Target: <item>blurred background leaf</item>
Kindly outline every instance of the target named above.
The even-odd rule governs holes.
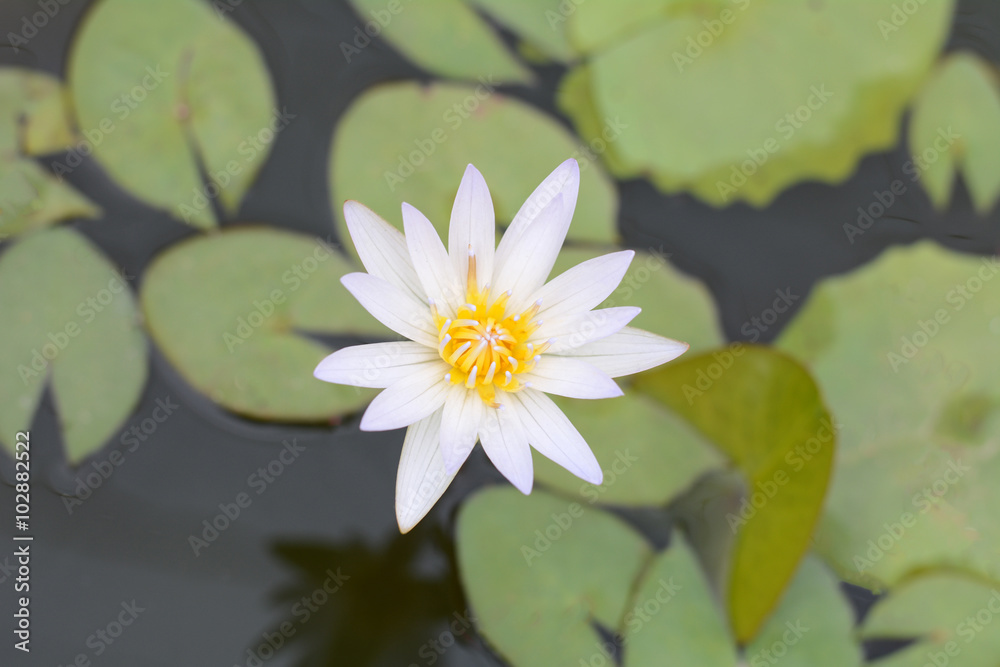
[[[147,377],[146,340],[139,327],[139,316],[126,278],[83,236],[68,228],[41,232],[23,238],[0,256],[0,370],[0,439],[11,454],[14,450],[13,433],[29,428],[45,387],[49,381],[60,420],[66,457],[74,465],[99,449],[131,413],[138,402]]]
[[[978,212],[985,214],[994,207],[1000,194],[1000,91],[996,75],[990,65],[971,53],[957,53],[943,60],[929,78],[916,102],[909,130],[909,146],[913,157],[912,178],[919,177],[935,206],[943,209],[950,200],[956,175],[961,169]]]
[[[68,78],[79,127],[95,158],[128,192],[196,227],[205,229],[216,226],[215,198],[226,213],[233,214],[270,151],[274,136],[289,120],[278,108],[267,68],[255,43],[205,2],[186,0],[164,3],[153,0],[100,0],[85,17],[70,54]],[[62,169],[70,172],[74,166],[68,159]]]
[[[895,144],[901,116],[937,56],[950,27],[953,5],[949,0],[930,0],[908,14],[891,0],[854,0],[836,3],[769,4],[748,1],[697,3],[675,0],[617,2],[613,0],[587,0],[568,19],[570,38],[587,56],[585,75],[574,71],[559,101],[585,139],[597,139],[593,118],[614,119],[626,126],[610,152],[613,173],[622,176],[645,174],[665,192],[689,191],[710,204],[721,206],[741,200],[762,207],[791,184],[808,179],[834,183],[846,180],[864,154]]]
[[[69,127],[64,89],[57,79],[47,74],[14,67],[0,67],[0,239],[27,231],[46,227],[66,219],[78,217],[97,217],[98,209],[86,197],[61,180],[54,178],[28,157],[66,149],[75,141]]]
[[[840,425],[840,451],[828,506],[817,535],[817,548],[846,580],[873,588],[893,585],[909,574],[935,566],[961,567],[984,576],[999,577],[1000,530],[992,509],[1000,505],[1000,461],[997,444],[1000,433],[1000,356],[983,352],[1000,337],[1000,269],[995,259],[965,256],[926,242],[911,247],[891,249],[876,261],[849,274],[824,279],[778,341],[780,347],[806,361],[815,374]]]

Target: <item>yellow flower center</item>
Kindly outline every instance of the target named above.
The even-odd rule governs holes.
[[[530,385],[517,377],[533,368],[543,352],[550,346],[549,342],[535,345],[527,341],[543,322],[534,319],[541,305],[539,301],[520,313],[507,313],[507,303],[512,294],[509,290],[492,299],[489,285],[480,291],[476,281],[475,255],[470,257],[465,303],[459,307],[454,318],[441,315],[432,302],[432,308],[435,324],[438,329],[438,347],[441,358],[453,367],[444,377],[453,384],[463,384],[470,389],[476,389],[484,402],[491,407],[498,407],[495,390],[516,392]]]

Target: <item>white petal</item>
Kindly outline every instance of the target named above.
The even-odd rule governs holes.
[[[495,249],[495,217],[493,205],[487,185],[479,171],[471,163],[467,167],[455,199],[450,220],[449,237],[449,253],[460,284],[464,287],[467,281],[470,252],[476,255],[477,281],[480,290],[492,279]]]
[[[579,187],[579,165],[575,159],[571,158],[561,164],[550,174],[543,181],[527,199],[515,216],[496,249],[496,264],[499,268],[512,258],[518,256],[521,252],[526,231],[534,230],[536,221],[543,225],[552,222],[542,214],[543,210],[561,194],[566,217],[567,228],[576,204]],[[561,247],[562,238],[558,243]]]
[[[596,458],[583,438],[554,402],[542,393],[533,389],[525,389],[510,396],[511,402],[527,434],[530,444],[543,455],[582,479],[592,484],[599,485],[603,480],[603,472]]]
[[[323,381],[360,387],[385,388],[417,370],[424,363],[439,361],[440,357],[435,349],[409,341],[395,341],[391,342],[353,346],[340,349],[323,359],[314,371],[314,376]]]
[[[546,393],[581,399],[600,399],[617,397],[623,395],[622,390],[610,377],[595,367],[577,358],[550,355],[546,354],[539,359],[532,370],[521,375],[524,380],[530,383],[530,387]]]
[[[420,282],[411,262],[405,239],[402,233],[371,210],[356,201],[346,201],[343,210],[349,232],[359,256],[368,273],[383,279],[419,298],[423,295]]]
[[[351,273],[342,277],[341,282],[368,312],[383,324],[397,333],[421,344],[436,348],[438,343],[437,332],[431,319],[429,307],[417,300],[417,298],[383,279],[364,273]]]
[[[439,362],[429,362],[384,390],[372,401],[361,420],[360,429],[367,431],[379,431],[395,429],[410,425],[426,417],[439,408],[444,403],[449,385],[443,379],[449,367],[444,361]]]
[[[581,313],[592,309],[601,303],[617,288],[625,274],[635,253],[631,249],[599,256],[581,263],[564,272],[543,286],[531,297],[530,302],[541,300],[541,307],[537,317],[544,319]]]
[[[506,403],[502,409],[486,408],[487,415],[479,432],[479,436],[485,452],[495,466],[518,490],[527,495],[531,492],[533,484],[533,466],[527,434],[519,418],[517,409]],[[504,396],[498,396],[499,400],[504,401]]]
[[[477,391],[467,389],[463,384],[451,385],[443,409],[440,447],[446,471],[454,474],[467,459],[477,441],[479,428],[483,418],[485,406]]]
[[[679,356],[689,348],[689,344],[667,338],[639,329],[625,327],[620,332],[571,350],[560,353],[586,361],[604,372],[611,377],[618,377],[644,371],[672,360]]]
[[[455,475],[445,471],[439,447],[441,416],[441,409],[410,426],[406,431],[396,479],[396,517],[401,532],[405,534],[415,526],[430,510],[454,479]]]
[[[544,284],[556,260],[569,227],[572,212],[567,212],[561,193],[554,198],[530,228],[524,231],[509,256],[502,264],[497,261],[493,282],[494,289],[497,294],[509,290],[513,293],[508,306],[511,312],[519,312],[531,304],[528,300],[533,293]]]
[[[431,222],[420,211],[404,202],[402,210],[406,240],[412,262],[425,294],[428,298],[454,306],[464,303],[466,299],[464,285],[460,286],[457,275],[441,240]]]
[[[590,342],[603,338],[619,331],[642,311],[637,307],[615,307],[589,311],[581,315],[568,315],[544,320],[542,324],[532,336],[532,342],[537,345],[542,342],[552,341],[547,353],[557,353],[578,348]]]

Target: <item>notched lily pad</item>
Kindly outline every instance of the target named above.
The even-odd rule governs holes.
[[[77,232],[65,228],[28,235],[0,255],[0,377],[0,441],[13,453],[15,432],[29,428],[46,383],[50,382],[60,420],[67,457],[74,465],[101,447],[132,411],[139,399],[147,377],[146,340],[140,328],[136,305],[126,277]]]
[[[78,124],[87,146],[70,152],[55,171],[71,171],[88,151],[125,188],[148,203],[169,210],[174,216],[198,228],[210,228],[216,225],[212,202],[217,198],[225,211],[234,212],[270,151],[276,136],[295,116],[278,107],[265,64],[255,44],[232,23],[199,0],[178,0],[166,3],[149,0],[99,0],[86,15],[72,47],[69,63],[69,82]],[[204,184],[201,173],[202,166],[209,180]]]

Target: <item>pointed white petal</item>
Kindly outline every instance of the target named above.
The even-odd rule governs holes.
[[[517,408],[501,395],[497,398],[505,406],[501,408],[486,408],[486,416],[480,429],[479,436],[485,452],[494,465],[518,490],[527,495],[531,492],[533,484],[533,466],[527,434],[521,422]]]
[[[526,229],[515,244],[509,257],[502,263],[496,262],[493,284],[496,294],[509,290],[513,293],[508,306],[512,312],[519,312],[532,303],[527,299],[543,285],[555,262],[569,227],[571,215],[565,208],[563,197],[560,193],[547,206],[530,228]]]
[[[583,438],[568,419],[549,397],[533,389],[525,389],[517,393],[509,395],[528,437],[530,444],[543,455],[582,479],[592,484],[600,484],[603,480],[603,472],[596,458]]]
[[[599,256],[581,263],[554,278],[534,293],[528,303],[541,300],[542,305],[537,317],[547,319],[566,315],[579,314],[592,309],[601,303],[617,288],[625,274],[635,253],[631,249]]]
[[[479,288],[483,288],[492,278],[495,252],[495,215],[492,201],[486,182],[478,170],[471,163],[467,167],[456,196],[450,220],[449,237],[449,255],[460,283],[464,288],[467,278],[470,251],[475,254],[477,269],[477,281]]]
[[[442,406],[445,400],[449,386],[443,379],[449,367],[445,362],[427,362],[412,373],[385,389],[372,401],[361,420],[360,429],[367,431],[385,431],[408,426],[426,417]]]
[[[577,358],[551,355],[546,354],[541,357],[531,371],[522,374],[523,380],[530,383],[530,387],[546,393],[581,399],[596,399],[613,398],[623,395],[622,390],[609,376],[595,367]]]
[[[455,475],[445,471],[439,447],[441,414],[441,409],[410,426],[405,436],[396,479],[396,517],[401,532],[405,534],[415,526],[429,511],[452,482]]]
[[[620,332],[571,350],[567,350],[560,353],[588,362],[611,377],[618,377],[640,372],[657,366],[672,360],[679,356],[689,348],[689,344],[667,338],[639,329],[625,327]]]
[[[445,248],[432,223],[420,211],[404,202],[402,209],[406,241],[416,273],[428,298],[454,306],[464,303],[466,298],[464,286],[459,285],[457,274]]]
[[[501,267],[512,258],[520,255],[526,231],[536,229],[536,223],[546,224],[552,221],[541,214],[554,199],[561,195],[566,218],[567,227],[575,209],[579,187],[579,165],[575,159],[571,158],[561,164],[550,174],[543,181],[527,199],[513,219],[496,250],[496,266]],[[563,244],[561,238],[558,245]]]
[[[342,283],[368,312],[383,324],[400,335],[427,346],[437,348],[437,332],[431,319],[429,307],[419,301],[415,297],[383,279],[364,273],[350,273],[341,278]]]
[[[409,341],[390,342],[352,346],[340,349],[323,359],[314,371],[314,376],[323,381],[360,387],[385,388],[417,370],[425,363],[440,361],[440,357],[435,349]]]
[[[537,345],[542,342],[551,341],[548,354],[558,353],[578,348],[590,342],[603,338],[619,331],[642,311],[637,307],[615,307],[589,311],[581,315],[568,315],[544,320],[543,323],[533,335],[531,341]]]
[[[346,201],[343,208],[346,224],[359,256],[368,273],[388,281],[397,287],[423,300],[423,293],[420,282],[412,264],[403,234],[371,210],[356,201]]]
[[[463,384],[450,386],[443,410],[440,447],[446,471],[450,474],[456,472],[469,456],[477,441],[479,428],[483,418],[485,406],[477,391],[467,389]]]

